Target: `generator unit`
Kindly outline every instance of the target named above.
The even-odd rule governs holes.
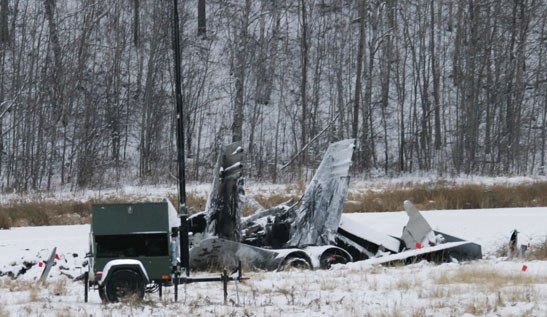
[[[180,243],[181,221],[175,208],[167,198],[161,202],[126,203],[116,204],[97,204],[92,206],[92,217],[90,234],[89,269],[85,276],[85,298],[87,302],[89,286],[98,289],[99,295],[103,302],[117,302],[123,298],[131,296],[137,299],[142,299],[145,293],[158,292],[162,295],[162,286],[175,286],[175,298],[177,294],[177,285],[186,283],[220,281],[226,283],[231,280],[242,280],[240,267],[237,275],[229,275],[225,271],[221,276],[194,278],[187,276],[183,276],[182,271],[180,253],[181,247]]]

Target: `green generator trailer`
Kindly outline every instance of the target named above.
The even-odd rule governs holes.
[[[92,216],[90,236],[90,262],[89,281],[91,285],[97,285],[101,299],[111,302],[117,301],[118,297],[131,290],[142,296],[146,290],[146,285],[161,285],[172,282],[173,273],[177,266],[179,255],[179,234],[180,220],[174,207],[166,198],[163,202],[107,204],[97,204],[92,207]]]
[[[221,276],[197,277],[190,277],[188,268],[184,264],[184,249],[189,247],[180,241],[188,232],[184,230],[176,210],[168,199],[161,202],[128,203],[116,204],[97,204],[92,206],[92,217],[90,235],[89,270],[85,275],[85,301],[88,301],[88,292],[90,287],[97,288],[102,302],[117,302],[124,298],[142,299],[145,293],[159,292],[161,298],[163,286],[175,286],[175,300],[177,300],[177,285],[200,282],[223,282],[225,301],[227,294],[227,281],[240,281],[246,278],[241,275],[241,263],[233,274],[229,275],[225,269]],[[188,273],[183,277],[183,270]]]
[[[150,280],[157,282],[168,279],[172,270],[172,261],[170,249],[171,242],[178,243],[178,236],[175,231],[174,239],[170,237],[173,230],[178,230],[180,223],[175,209],[168,200],[156,203],[110,204],[94,205],[92,209],[91,237],[95,273],[102,272],[106,264],[110,261],[122,258],[139,260],[146,270]]]

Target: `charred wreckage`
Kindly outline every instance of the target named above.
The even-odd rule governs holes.
[[[332,265],[357,261],[370,261],[375,263],[414,262],[423,259],[439,262],[455,259],[461,261],[482,258],[481,245],[434,230],[411,202],[406,200],[403,204],[409,219],[399,238],[376,231],[365,224],[352,221],[342,213],[349,185],[349,170],[354,147],[354,139],[348,139],[332,143],[328,148],[315,174],[300,200],[295,203],[285,203],[275,207],[259,211],[248,217],[241,217],[241,210],[244,200],[242,169],[242,150],[239,142],[224,146],[216,164],[212,188],[205,211],[188,217],[191,236],[190,265],[193,269],[208,269],[214,267],[234,266],[240,261],[249,268],[268,270],[282,270],[289,266],[309,269],[328,268]]]
[[[241,268],[278,271],[293,267],[305,269],[329,269],[332,265],[360,261],[369,261],[373,263],[410,263],[423,259],[432,261],[469,260],[482,258],[480,245],[434,230],[410,201],[404,201],[404,207],[409,218],[400,238],[380,233],[342,213],[349,185],[349,170],[355,142],[350,139],[332,143],[328,148],[314,176],[299,201],[261,210],[248,217],[240,216],[244,200],[242,169],[243,150],[238,142],[223,147],[217,161],[214,180],[205,211],[193,215],[185,219],[169,201],[93,205],[87,266],[88,270],[80,278],[84,280],[84,299],[87,303],[89,288],[97,289],[102,302],[117,302],[124,298],[135,296],[142,299],[145,293],[159,292],[160,298],[164,286],[174,286],[175,301],[178,296],[178,285],[201,282],[223,282],[225,302],[227,298],[227,282],[245,280]],[[44,282],[55,262],[56,249],[54,248],[38,281]],[[190,270],[213,270],[222,268],[222,275],[190,277]]]

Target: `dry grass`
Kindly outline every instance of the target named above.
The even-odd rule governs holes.
[[[13,201],[0,206],[0,229],[6,229],[12,226],[18,227],[23,226],[39,226],[56,225],[85,224],[90,222],[91,209],[93,204],[118,203],[125,203],[132,201],[141,201],[145,200],[144,198],[123,196],[125,197],[111,197],[99,200],[96,199],[85,202],[75,201],[48,201],[40,200],[31,202],[21,201]],[[191,212],[196,212],[205,207],[206,198],[196,194],[189,194],[187,197],[187,203]],[[173,203],[178,203],[177,199],[169,197]]]
[[[414,309],[410,315],[410,316],[415,317],[419,317],[426,316],[427,314],[427,312],[425,308],[416,308],[418,309]]]
[[[64,295],[66,295],[67,291],[67,283],[68,279],[66,278],[59,278],[50,283],[47,284],[47,289],[48,287],[49,292],[57,296]]]
[[[23,280],[17,280],[10,278],[0,278],[0,288],[5,288],[9,290],[11,292],[18,292],[27,291],[35,287],[35,282]]]
[[[531,249],[527,255],[527,258],[538,260],[547,260],[547,237],[543,242],[538,245],[533,245]]]
[[[516,185],[459,185],[443,181],[426,184],[403,184],[391,187],[381,191],[359,191],[351,188],[344,207],[344,212],[375,212],[398,211],[402,210],[402,201],[409,199],[421,210],[438,209],[495,208],[508,207],[522,207],[547,206],[547,182],[539,182]],[[99,200],[91,200],[86,202],[72,201],[59,201],[55,202],[40,200],[32,202],[14,201],[0,206],[0,228],[15,226],[28,226],[78,224],[89,223],[91,205],[95,203],[116,203],[145,200],[145,197],[127,195],[122,197],[109,197]],[[260,193],[253,196],[254,200],[266,209],[291,200],[296,201],[300,198],[305,189],[305,185],[302,181],[286,186],[284,191],[268,194]],[[187,197],[187,206],[191,214],[203,210],[206,204],[207,197],[197,192],[188,192]],[[255,207],[243,206],[243,215],[249,215],[256,211]],[[179,198],[174,194],[168,197],[176,207]]]
[[[40,287],[35,284],[29,289],[29,296],[28,301],[31,302],[36,302],[40,300]]]
[[[522,302],[531,302],[535,301],[535,295],[539,293],[533,286],[527,285],[529,286],[521,286],[503,291],[506,297],[505,301],[509,303]]]
[[[322,279],[319,284],[319,289],[323,291],[335,291],[339,285],[338,285],[331,280],[327,279]]]
[[[516,185],[457,185],[444,182],[437,182],[407,187],[394,186],[379,192],[370,191],[362,192],[350,192],[344,210],[346,212],[374,212],[397,211],[401,210],[403,200],[411,200],[420,210],[439,209],[468,209],[491,208],[547,206],[547,182],[539,182]]]
[[[400,290],[404,291],[408,291],[419,287],[421,286],[416,283],[419,283],[415,280],[411,280],[407,278],[401,278],[395,283],[395,287]]]
[[[542,301],[547,298],[539,290],[543,285],[547,283],[547,276],[519,273],[509,273],[486,268],[461,267],[451,271],[444,271],[433,277],[433,282],[439,286],[424,291],[419,294],[419,298],[428,299],[442,300],[451,299],[447,302],[459,302],[458,314],[466,313],[474,315],[483,315],[497,312],[504,307],[513,306],[517,303],[529,303],[537,301]],[[466,296],[470,292],[477,295],[470,297]],[[449,305],[445,307],[453,307],[455,306]]]
[[[537,290],[531,286],[519,286],[501,290],[496,293],[484,294],[480,294],[480,296],[473,297],[472,301],[467,303],[464,307],[464,312],[474,315],[484,315],[497,312],[502,307],[513,306],[517,303],[529,303],[534,302],[538,299],[534,296],[537,294]],[[521,316],[528,316],[527,312],[520,315]]]
[[[443,285],[456,284],[474,284],[486,291],[490,291],[494,292],[508,285],[522,285],[545,284],[547,283],[547,276],[528,274],[521,274],[521,272],[514,274],[509,274],[504,272],[481,268],[476,268],[462,267],[452,271],[446,271],[434,277],[434,283]]]
[[[289,194],[295,194],[295,193],[299,196],[303,194],[305,192],[306,186],[307,184],[302,180],[298,181],[296,183],[287,185],[286,189],[286,193]]]
[[[142,306],[145,301],[143,299],[142,300],[138,294],[128,294],[128,295],[121,298],[119,298],[119,302],[126,306],[133,308],[136,308]],[[153,302],[148,302],[149,305]]]
[[[12,223],[11,219],[7,213],[5,211],[1,210],[0,211],[0,229],[8,229],[11,227]]]
[[[156,294],[142,302],[137,300],[129,300],[122,303],[102,306],[99,315],[154,315],[161,310],[169,314],[178,311],[182,314],[208,316],[244,316],[261,315],[323,314],[332,315],[334,311],[343,316],[461,316],[466,314],[496,316],[507,315],[507,311],[517,305],[518,316],[542,316],[543,310],[533,306],[528,303],[545,303],[547,294],[542,294],[547,278],[520,272],[514,274],[498,269],[478,263],[437,270],[438,266],[432,267],[432,274],[415,274],[425,269],[420,267],[415,270],[403,270],[381,267],[353,268],[342,271],[322,271],[306,276],[294,273],[277,273],[278,279],[273,279],[273,273],[260,272],[251,274],[253,282],[239,284],[238,297],[236,305],[234,284],[229,283],[230,304],[224,306],[221,299],[221,286],[213,286],[213,290],[204,284],[190,286],[188,298],[185,290],[181,290],[179,304],[171,301],[173,289],[165,289],[163,301],[159,302]],[[29,315],[33,315],[40,311],[39,305],[43,302],[50,306],[57,301],[43,292],[38,302],[31,302],[26,291],[22,305],[29,304]],[[53,282],[46,285],[50,295],[55,287]],[[73,316],[85,316],[86,310],[76,312]],[[59,310],[54,316],[67,316],[63,311]],[[9,283],[1,279],[0,283]],[[0,308],[3,303],[0,298]]]
[[[286,193],[276,193],[271,195],[263,194],[258,194],[254,196],[254,198],[259,204],[265,208],[270,208],[286,202],[290,200],[296,201],[300,199],[300,195],[293,193],[290,192]]]
[[[443,284],[442,286],[430,287],[429,289],[425,288],[424,289],[424,290],[419,293],[419,297],[422,298],[433,298],[437,299],[448,298],[452,296],[461,294],[465,291],[461,288],[456,286],[446,287]]]
[[[461,185],[444,181],[439,181],[434,183],[424,184],[406,184],[393,186],[381,191],[362,191],[350,190],[344,208],[344,212],[377,212],[398,211],[402,210],[402,201],[411,200],[420,210],[443,209],[468,209],[547,206],[547,196],[543,193],[547,192],[547,182],[536,182],[517,185],[503,184],[490,186],[469,184]],[[271,195],[257,194],[253,198],[266,208],[272,207],[289,200],[298,201],[305,189],[305,185],[301,182],[294,185],[287,185],[285,192],[278,192]]]
[[[56,312],[55,313],[55,317],[69,317],[74,316],[73,312],[67,311],[58,311]],[[80,313],[81,316],[83,316],[84,314]],[[86,313],[85,316],[86,315],[87,315]]]
[[[4,309],[4,308],[6,304],[2,302],[0,302],[0,317],[8,317],[9,315],[7,311],[5,310]]]
[[[50,225],[77,224],[88,223],[91,207],[91,202],[84,203],[75,201],[63,202],[36,201],[31,203],[25,202],[13,202],[0,206],[0,213],[6,213],[11,220],[13,226],[33,226]]]
[[[441,286],[426,294],[422,294],[421,298],[450,298],[457,297],[462,294],[462,289],[466,292],[473,292],[482,295],[474,297],[472,301],[467,303],[463,306],[466,313],[477,315],[482,315],[491,312],[495,312],[501,307],[513,304],[517,302],[531,302],[536,300],[535,295],[536,294],[535,285],[539,285],[547,283],[547,276],[524,274],[520,272],[513,274],[482,268],[474,268],[462,267],[450,272],[443,272],[433,278],[433,282]]]
[[[285,296],[288,305],[294,305],[295,303],[295,290],[294,286],[289,287],[278,287],[276,291],[284,296]]]
[[[186,204],[190,214],[193,214],[204,210],[207,202],[207,197],[198,193],[194,192],[186,192]],[[178,194],[170,194],[167,198],[172,202],[174,206],[178,206]]]
[[[21,292],[28,293],[28,298],[20,302],[20,304],[25,304],[31,302],[36,302],[41,300],[40,294],[41,288],[35,281],[17,280],[9,278],[0,278],[0,289],[4,288],[5,289],[9,290],[9,292]],[[0,309],[0,317],[2,316]]]
[[[247,216],[253,215],[258,209],[254,207],[248,205],[244,205],[241,211],[242,216],[246,217]]]

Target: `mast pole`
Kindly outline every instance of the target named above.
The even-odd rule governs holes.
[[[177,137],[177,155],[178,169],[179,191],[179,206],[178,211],[181,222],[180,237],[181,264],[185,268],[187,277],[189,275],[190,269],[189,260],[188,221],[187,223],[188,213],[186,204],[185,161],[184,137],[183,104],[181,86],[181,67],[180,44],[179,25],[178,4],[178,0],[173,0],[173,48],[175,84],[176,102]]]

